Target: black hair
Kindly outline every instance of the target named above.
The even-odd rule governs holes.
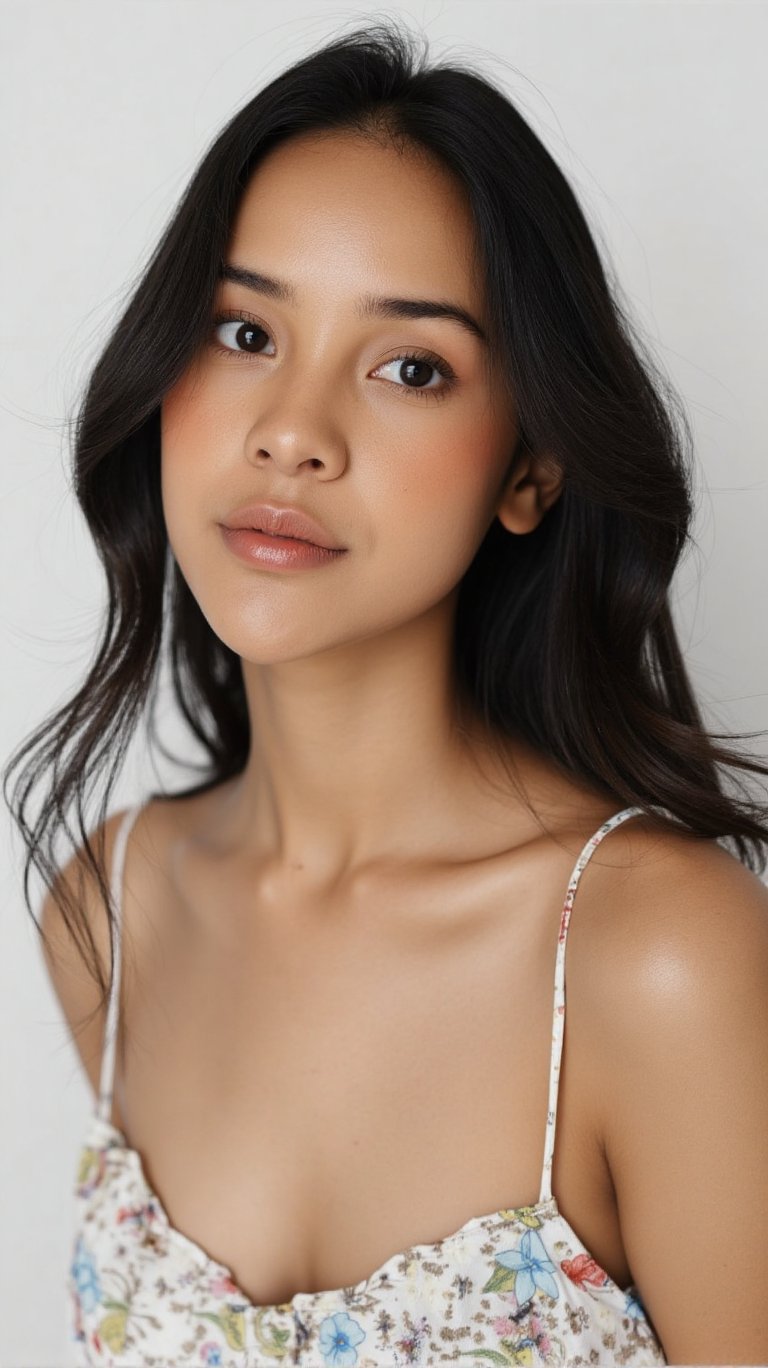
[[[210,628],[170,552],[161,502],[159,405],[210,333],[212,304],[236,210],[253,171],[269,149],[310,130],[347,130],[433,157],[455,177],[470,205],[487,294],[490,338],[519,416],[519,451],[550,457],[563,474],[563,492],[532,533],[511,536],[495,519],[457,589],[454,662],[457,708],[468,708],[499,737],[522,737],[563,772],[626,805],[640,805],[654,821],[731,844],[739,859],[761,873],[766,864],[766,809],[749,792],[741,772],[768,775],[768,767],[733,748],[734,737],[705,731],[676,635],[667,594],[692,521],[691,438],[684,407],[636,335],[605,270],[577,199],[554,159],[502,89],[467,65],[430,63],[407,27],[391,20],[370,22],[328,42],[281,73],[240,109],[207,149],[88,379],[74,423],[74,489],[106,575],[107,605],[101,638],[81,688],[17,748],[4,773],[4,793],[26,845],[24,892],[30,915],[29,876],[33,863],[54,892],[66,924],[104,994],[109,991],[84,914],[56,879],[53,841],[74,799],[80,843],[110,909],[102,846],[93,855],[84,818],[84,793],[106,771],[102,816],[130,737],[145,713],[151,738],[166,755],[154,723],[161,667],[167,663],[174,700],[205,755],[202,782],[170,799],[214,787],[244,770],[251,742],[241,660]],[[29,819],[30,792],[43,780],[46,794],[36,820]],[[6,785],[19,768],[11,801]]]

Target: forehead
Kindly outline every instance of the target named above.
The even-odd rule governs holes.
[[[459,183],[434,157],[408,143],[402,150],[355,132],[302,134],[271,150],[253,173],[239,205],[228,247],[229,259],[278,276],[290,277],[309,293],[330,290],[359,293],[380,289],[457,297],[468,307],[482,308],[482,282],[475,258],[475,236],[471,209]]]

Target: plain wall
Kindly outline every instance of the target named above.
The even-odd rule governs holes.
[[[765,162],[767,11],[763,4],[733,3],[427,3],[376,8],[225,0],[70,0],[0,5],[2,194],[0,424],[2,428],[2,758],[82,679],[104,602],[100,571],[70,490],[64,422],[113,316],[211,137],[260,86],[346,21],[388,12],[408,15],[430,40],[431,55],[475,59],[506,88],[569,176],[657,356],[683,395],[694,429],[698,461],[697,553],[682,565],[675,587],[675,611],[683,644],[710,726],[751,731],[768,726],[765,385],[768,213]],[[44,970],[36,936],[22,902],[19,842],[4,811],[0,964],[2,1137],[0,1251],[0,1363],[7,1368],[39,1368],[72,1362],[65,1329],[64,1279],[69,1260],[75,1169],[91,1097]],[[156,779],[141,748],[130,756],[115,804],[129,801]]]

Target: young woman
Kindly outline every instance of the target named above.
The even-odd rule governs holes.
[[[210,147],[91,377],[75,431],[76,492],[105,568],[110,602],[99,652],[79,694],[18,751],[12,809],[48,889],[41,915],[47,965],[97,1100],[77,1175],[78,1217],[70,1275],[74,1335],[86,1364],[330,1365],[754,1363],[768,1359],[764,1250],[768,1210],[768,890],[764,887],[766,812],[735,775],[767,768],[705,733],[674,632],[667,596],[692,514],[683,415],[631,335],[572,191],[544,148],[504,94],[475,72],[416,58],[410,35],[389,22],[337,38],[274,80],[239,112]],[[127,738],[153,702],[166,660],[177,702],[207,758],[200,784],[106,815]],[[59,869],[51,844],[73,799],[79,816],[76,854]],[[97,826],[87,832],[82,801],[104,770],[109,779]],[[43,779],[48,793],[33,823],[29,793]]]

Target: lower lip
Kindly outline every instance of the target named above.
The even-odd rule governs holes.
[[[245,562],[257,565],[261,568],[277,570],[307,568],[328,564],[345,554],[345,549],[331,549],[320,547],[312,543],[286,537],[280,537],[249,529],[233,529],[222,525],[221,529],[224,540],[232,552]]]

